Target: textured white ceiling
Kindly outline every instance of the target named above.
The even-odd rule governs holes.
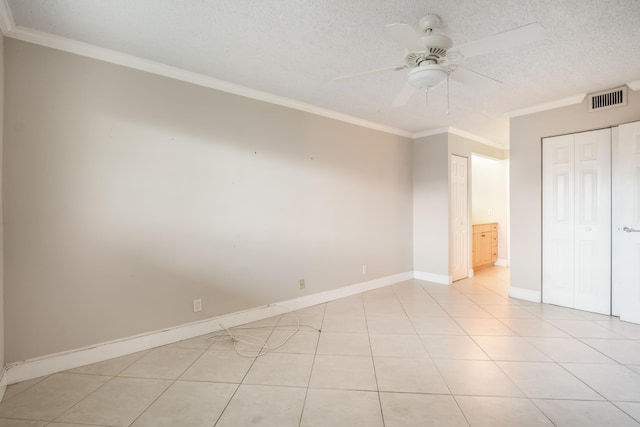
[[[29,28],[125,53],[366,120],[413,134],[450,126],[504,145],[508,144],[508,119],[504,116],[506,112],[583,93],[611,88],[640,79],[640,0],[392,0],[11,0],[7,1],[16,26]],[[425,13],[436,13],[442,17],[445,26],[440,30],[452,38],[455,45],[474,40],[532,22],[540,22],[548,31],[543,42],[465,60],[464,66],[505,82],[502,87],[467,85],[452,81],[450,88],[450,115],[446,114],[446,85],[439,86],[430,93],[428,106],[418,92],[405,107],[390,108],[395,96],[405,82],[406,70],[382,73],[334,82],[336,76],[403,63],[404,50],[385,33],[385,24],[401,22],[415,25]]]

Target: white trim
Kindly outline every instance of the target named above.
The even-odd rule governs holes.
[[[471,133],[454,127],[441,127],[434,129],[428,130],[416,133],[412,135],[412,138],[416,139],[424,137],[442,134],[453,134],[459,136],[496,148],[504,150],[508,150],[510,148],[506,145],[500,144],[490,140]]]
[[[8,37],[91,58],[147,72],[213,89],[277,105],[302,111],[383,132],[411,138],[412,133],[320,107],[292,99],[260,91],[168,65],[82,42],[28,28],[18,26],[11,29],[6,33]]]
[[[504,114],[506,117],[511,118],[535,113],[553,109],[571,105],[578,104],[582,102],[587,95],[583,93],[545,103],[535,105],[511,111]]]
[[[500,149],[507,150],[510,148],[507,146],[476,135],[462,130],[454,127],[450,127],[449,132],[455,135],[463,137],[480,143],[494,147]]]
[[[631,89],[635,91],[636,91],[640,90],[640,80],[635,80],[637,81],[634,81],[626,83],[627,86]]]
[[[0,29],[3,35],[6,35],[15,28],[15,25],[11,11],[8,5],[7,0],[0,0]]]
[[[452,284],[452,276],[418,271],[414,271],[412,276],[416,279],[440,284],[447,285]]]
[[[431,136],[440,134],[444,134],[448,133],[450,128],[448,127],[442,127],[440,128],[432,129],[419,132],[412,135],[413,138],[416,139],[428,136]]]
[[[502,267],[508,267],[509,265],[509,263],[507,259],[502,259],[498,258],[494,265]]]
[[[541,302],[541,292],[539,291],[532,290],[511,286],[509,290],[509,297],[534,302]]]
[[[0,375],[0,402],[3,400],[6,389],[8,385],[8,377],[7,370],[6,366],[3,366]]]
[[[11,364],[5,367],[6,373],[2,380],[6,384],[12,384],[34,378],[82,366],[176,342],[221,330],[223,325],[227,327],[232,327],[263,319],[295,310],[346,297],[411,279],[415,276],[413,272],[405,272],[347,286],[331,290],[230,314],[212,318],[203,321],[186,324],[171,328],[98,344],[92,346],[44,356]]]

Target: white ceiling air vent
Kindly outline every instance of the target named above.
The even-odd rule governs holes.
[[[627,105],[627,86],[623,86],[618,88],[608,90],[592,94],[589,95],[588,100],[589,112],[597,111],[610,108]]]

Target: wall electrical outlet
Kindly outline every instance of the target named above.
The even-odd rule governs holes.
[[[362,275],[366,275],[367,273],[367,265],[362,265]]]
[[[299,288],[300,290],[305,289],[305,281],[304,279],[300,279],[299,284]]]
[[[200,312],[202,309],[202,302],[200,298],[193,300],[193,312]]]

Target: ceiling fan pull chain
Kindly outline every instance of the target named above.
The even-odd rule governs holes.
[[[449,115],[450,111],[450,107],[449,84],[449,79],[450,73],[447,73],[446,85],[447,89],[447,102],[446,115]]]

